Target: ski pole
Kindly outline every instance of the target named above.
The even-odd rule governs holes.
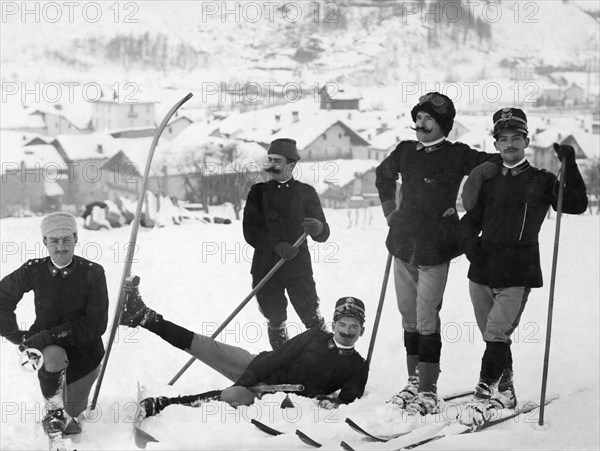
[[[369,367],[373,352],[378,329],[383,307],[391,266],[392,260],[392,254],[388,252],[388,256],[386,264],[382,286],[380,294],[379,301],[370,342],[366,362]]]
[[[247,388],[256,393],[264,393],[287,392],[302,392],[305,387],[301,384],[274,384],[270,385],[258,385]]]
[[[96,385],[92,401],[90,406],[91,410],[95,409],[97,401],[109,358],[118,328],[122,313],[122,310],[125,299],[123,287],[127,278],[130,274],[138,231],[141,218],[141,213],[153,155],[161,135],[171,118],[179,108],[193,96],[192,92],[188,94],[180,100],[169,110],[156,130],[152,141],[147,159],[144,173],[138,196],[138,202],[135,215],[132,224],[131,232],[126,255],[124,268],[121,280],[117,306],[116,307],[106,351]]]
[[[557,204],[557,211],[555,231],[553,256],[551,274],[551,279],[549,291],[549,297],[547,323],[545,350],[540,403],[539,419],[538,424],[542,427],[544,420],[544,415],[549,362],[552,321],[554,298],[554,294],[556,278],[556,272],[558,255],[560,230],[563,200],[564,194],[565,170],[565,161],[561,161],[559,189]]]
[[[231,321],[255,295],[270,279],[285,262],[285,258],[281,258],[263,278],[252,290],[237,307],[225,320],[210,337],[211,339],[215,339],[225,328]],[[180,377],[194,362],[196,358],[192,357],[169,382],[168,385],[173,385]],[[305,241],[308,235],[304,232],[293,245],[297,247],[301,245]]]

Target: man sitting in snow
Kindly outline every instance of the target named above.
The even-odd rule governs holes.
[[[555,176],[547,171],[533,167],[526,159],[525,150],[529,144],[526,114],[519,108],[504,108],[493,114],[495,146],[504,161],[500,172],[491,163],[483,163],[472,171],[463,189],[463,204],[467,212],[460,221],[460,232],[462,249],[471,263],[468,274],[470,295],[477,323],[486,345],[481,364],[479,381],[475,388],[474,398],[459,420],[466,425],[480,424],[487,420],[493,411],[489,408],[515,408],[517,403],[514,387],[510,336],[518,325],[531,289],[542,286],[538,235],[549,207],[557,209],[558,195],[558,182]],[[555,151],[566,172],[566,184],[564,192],[563,211],[570,214],[582,214],[587,208],[586,187],[577,166],[573,146],[554,144]]]
[[[132,327],[140,326],[156,334],[172,345],[187,352],[223,375],[235,383],[232,387],[196,395],[172,398],[161,397],[144,399],[141,403],[145,416],[155,415],[169,405],[178,404],[196,406],[205,401],[219,400],[235,405],[251,405],[257,396],[249,387],[264,384],[300,384],[304,386],[303,396],[318,398],[321,405],[331,407],[344,403],[350,403],[363,395],[368,375],[368,365],[354,348],[355,343],[364,332],[365,309],[362,301],[353,297],[340,298],[337,302],[333,318],[333,334],[317,328],[305,331],[274,350],[254,355],[242,348],[229,345],[190,331],[165,319],[159,314],[145,305],[134,282],[135,278],[130,278],[126,285],[126,300],[120,324]],[[327,396],[340,389],[338,397]]]

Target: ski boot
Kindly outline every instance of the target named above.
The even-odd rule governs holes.
[[[407,385],[397,394],[392,397],[388,402],[394,404],[398,405],[401,409],[405,409],[412,400],[417,396],[418,392],[419,379],[418,375],[413,375],[409,377]]]
[[[125,295],[125,300],[122,313],[120,320],[120,325],[127,326],[132,328],[145,325],[153,320],[156,315],[156,312],[145,305],[138,290],[140,280],[139,276],[132,276],[127,277],[123,288]]]

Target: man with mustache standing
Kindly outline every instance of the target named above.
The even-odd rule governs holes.
[[[45,414],[42,420],[44,431],[52,438],[59,438],[64,434],[76,434],[82,432],[78,417],[86,408],[91,388],[99,373],[101,360],[104,354],[104,347],[101,337],[106,329],[108,316],[108,297],[104,269],[98,264],[73,254],[78,240],[76,219],[70,213],[56,212],[48,215],[42,220],[41,227],[43,242],[49,252],[49,257],[30,260],[0,281],[0,334],[21,349],[34,348],[42,352],[44,365],[37,371],[43,397]],[[30,291],[34,292],[35,320],[29,330],[21,330],[16,319],[15,311],[24,294]],[[71,419],[66,423],[65,411]]]
[[[451,143],[446,139],[453,126],[455,108],[450,98],[437,92],[431,92],[421,97],[411,112],[418,141],[402,141],[376,170],[376,184],[389,227],[386,246],[394,258],[394,274],[397,302],[402,318],[409,384],[390,400],[412,414],[435,414],[439,409],[439,399],[437,395],[437,383],[440,370],[441,338],[440,311],[451,259],[459,255],[458,228],[459,221],[456,209],[456,199],[462,179],[475,167],[489,160],[501,165],[501,156],[476,151],[461,142]],[[400,203],[396,202],[396,182],[401,174],[402,180]]]
[[[287,307],[286,290],[290,301],[299,317],[307,329],[314,328],[325,329],[324,321],[320,313],[318,297],[312,273],[311,258],[306,241],[298,247],[292,245],[303,233],[307,233],[315,241],[324,242],[329,238],[330,230],[323,212],[318,195],[312,186],[295,180],[292,173],[299,158],[295,140],[287,138],[275,139],[269,146],[265,172],[271,177],[268,182],[252,185],[245,204],[243,220],[243,231],[245,239],[254,249],[251,271],[254,288],[280,259],[284,258],[286,262],[256,294],[260,310],[268,321],[268,335],[271,346],[274,350],[288,340],[286,324],[287,316]]]
[[[467,210],[460,223],[461,246],[471,263],[468,274],[470,295],[477,323],[486,346],[482,359],[479,378],[471,404],[461,412],[460,421],[466,425],[480,424],[490,417],[493,409],[516,408],[517,400],[513,384],[513,363],[510,337],[519,323],[531,289],[542,286],[538,234],[550,206],[557,209],[559,187],[556,177],[548,171],[532,167],[525,157],[525,150],[529,144],[527,118],[523,110],[516,108],[503,108],[493,115],[495,146],[504,161],[501,173],[483,182],[472,191],[468,179],[462,196]],[[554,145],[558,159],[562,161],[566,179],[563,200],[563,212],[571,214],[585,213],[587,206],[586,187],[576,164],[574,148],[568,145]]]

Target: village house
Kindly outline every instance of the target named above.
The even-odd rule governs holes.
[[[353,110],[359,110],[360,101],[362,97],[358,89],[348,86],[342,86],[336,83],[327,83],[319,90],[320,100],[320,108],[326,110],[344,110],[348,109]]]
[[[133,128],[140,127],[156,126],[155,121],[155,101],[146,101],[128,102],[117,99],[111,99],[109,100],[101,99],[93,103],[92,116],[92,126],[95,131],[100,132],[115,129]]]
[[[0,217],[23,214],[42,213],[59,209],[63,201],[64,193],[61,183],[68,171],[68,167],[54,146],[50,145],[43,140],[32,135],[21,132],[3,130],[0,134],[0,157],[2,169],[2,188],[0,192]]]

